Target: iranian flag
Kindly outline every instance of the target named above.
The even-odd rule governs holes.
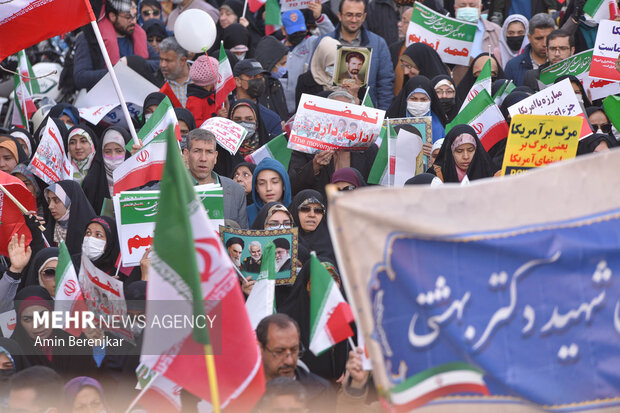
[[[270,35],[276,31],[281,27],[281,15],[280,6],[278,0],[267,0],[265,6],[265,35]]]
[[[25,218],[17,205],[2,191],[0,191],[0,255],[8,257],[8,244],[12,236],[17,233],[20,238],[24,234],[26,245],[29,245],[32,239],[31,233],[25,222]],[[4,172],[0,170],[0,184],[29,211],[36,211],[36,202],[31,192],[20,179]]]
[[[266,158],[271,158],[277,160],[284,165],[284,169],[288,170],[288,166],[290,162],[292,150],[287,147],[288,142],[285,135],[281,134],[274,138],[264,145],[259,148],[251,154],[245,157],[245,161],[256,164]]]
[[[24,50],[18,52],[18,69],[19,75],[14,75],[14,86],[13,103],[14,107],[12,121],[13,125],[24,127],[29,130],[28,121],[37,109],[32,98],[33,95],[40,93],[40,87],[29,61]]]
[[[15,0],[2,2],[0,9],[0,39],[5,40],[0,42],[0,61],[11,55],[29,47],[43,40],[72,31],[77,28],[95,20],[90,4],[87,0]]]
[[[468,124],[475,130],[483,146],[486,151],[490,150],[496,143],[508,136],[508,126],[501,112],[488,92],[483,88],[457,115],[451,123],[447,125],[445,129],[447,134],[452,127],[459,124]]]
[[[616,2],[616,0],[587,0],[583,8],[583,10],[587,20],[594,21],[598,23],[602,20],[614,20],[620,15],[620,11]]]
[[[228,96],[236,87],[231,66],[225,51],[222,40],[220,45],[218,70],[219,74],[216,85],[215,107],[219,107],[223,103]]]
[[[411,377],[405,381],[390,389],[392,403],[398,412],[407,412],[424,405],[434,399],[452,394],[465,393],[475,393],[489,396],[489,391],[483,379],[483,371],[464,363],[454,362],[441,365],[421,372]]]
[[[335,281],[313,252],[311,258],[311,281],[310,304],[310,350],[317,356],[329,348],[353,335],[350,323],[354,321],[354,317],[349,305],[344,299]]]
[[[142,143],[142,145],[146,145],[155,139],[158,135],[167,130],[170,125],[174,125],[174,133],[177,140],[181,142],[181,136],[177,118],[175,113],[173,104],[167,96],[159,104],[151,116],[137,134],[139,139]],[[135,142],[131,141],[125,147],[127,151],[131,151],[132,146]]]
[[[58,261],[56,271],[56,282],[54,302],[54,310],[59,311],[73,313],[79,312],[87,309],[77,275],[68,250],[64,241],[59,246]],[[83,330],[77,326],[70,326],[72,327],[64,329],[74,336],[79,337]]]
[[[123,162],[114,170],[113,175],[114,184],[113,187],[115,195],[121,192],[140,187],[152,181],[156,181],[161,179],[166,159],[167,139],[169,134],[173,141],[176,140],[176,133],[179,127],[168,123],[167,128],[160,133],[154,134],[140,150],[131,157]],[[178,149],[178,144],[173,145]]]
[[[252,327],[255,330],[261,320],[275,312],[275,281],[276,277],[275,264],[275,246],[273,242],[269,242],[265,248],[262,257],[260,273],[246,302],[246,307]]]
[[[390,186],[390,181],[393,182],[395,173],[395,165],[396,159],[395,154],[390,153],[390,149],[395,145],[395,139],[397,135],[391,124],[390,127],[390,133],[388,134],[385,124],[382,128],[379,138],[377,140],[381,142],[376,157],[369,174],[368,183],[381,185],[384,186]]]
[[[374,105],[371,98],[369,93],[370,89],[370,86],[367,86],[367,88],[366,93],[362,102],[362,105],[370,108],[374,108]]]
[[[474,84],[470,90],[460,109],[462,111],[466,107],[468,103],[472,101],[482,90],[486,90],[489,96],[491,95],[492,78],[492,74],[491,59],[489,58],[484,65]]]
[[[501,106],[505,98],[516,88],[512,80],[506,80],[502,85],[498,91],[497,91],[493,97],[494,102],[497,106]]]
[[[232,411],[250,411],[265,390],[261,358],[255,334],[251,327],[235,270],[231,261],[224,256],[226,252],[193,188],[190,178],[170,129],[168,129],[166,163],[162,178],[147,290],[146,316],[147,326],[144,331],[141,362],[199,398],[212,401],[205,359],[205,347],[212,346],[217,349],[213,355],[221,406]],[[154,318],[170,317],[170,302],[174,302],[175,315],[191,318],[217,315],[218,342],[211,342],[210,328],[202,328],[198,325],[184,324],[182,328],[152,329]],[[166,301],[167,305],[157,305],[161,301]]]
[[[143,407],[148,411],[155,411],[159,413],[179,413],[182,411],[181,394],[182,387],[166,378],[160,374],[151,370],[145,364],[140,364],[136,370],[136,374],[138,381],[137,388],[142,390],[132,404],[138,404]]]

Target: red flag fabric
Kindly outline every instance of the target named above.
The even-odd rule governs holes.
[[[183,107],[183,106],[179,100],[171,87],[167,81],[166,81],[164,85],[161,88],[159,92],[163,93],[167,96],[168,96],[171,101],[172,105],[176,108],[177,107]]]
[[[66,33],[87,24],[95,19],[89,2],[85,0],[14,0],[10,2],[4,2],[0,8],[0,39],[5,40],[0,42],[0,61],[17,52],[49,38]]]
[[[13,234],[25,235],[25,241],[27,246],[31,242],[32,238],[29,228],[26,226],[25,219],[21,211],[9,197],[0,190],[0,255],[8,256],[8,244]],[[0,182],[8,192],[16,198],[27,210],[31,211],[36,210],[36,203],[32,194],[20,179],[4,172],[0,171]]]

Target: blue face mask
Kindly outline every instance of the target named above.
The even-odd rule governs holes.
[[[478,20],[480,15],[479,12],[479,8],[475,7],[461,7],[456,10],[456,18],[459,20],[467,21],[475,24]]]
[[[276,73],[272,73],[272,76],[277,79],[279,79],[283,77],[287,72],[287,68],[286,66],[282,66],[280,67],[279,67]]]

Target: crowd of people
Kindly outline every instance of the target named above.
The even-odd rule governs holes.
[[[281,12],[281,27],[266,36],[265,5],[253,14],[238,0],[90,0],[112,64],[122,61],[162,91],[149,94],[142,104],[143,113],[132,120],[138,130],[167,96],[172,100],[182,137],[181,152],[194,184],[221,184],[225,225],[243,229],[298,228],[298,248],[295,284],[276,287],[275,314],[262,320],[255,331],[268,387],[256,411],[380,411],[370,373],[362,368],[362,353],[344,340],[318,356],[308,351],[310,336],[310,253],[314,251],[344,293],[327,223],[326,185],[333,184],[342,192],[366,186],[379,149],[376,144],[364,151],[320,151],[314,155],[293,151],[288,168],[272,157],[255,165],[244,158],[283,133],[288,137],[302,93],[360,105],[366,95],[390,118],[431,117],[432,141],[423,145],[429,160],[427,173],[416,176],[413,170],[408,184],[451,183],[493,177],[501,170],[506,144],[505,138],[486,151],[474,127],[456,124],[446,134],[446,127],[456,116],[483,67],[490,59],[493,94],[509,80],[517,87],[498,104],[508,124],[512,121],[507,109],[547,86],[540,81],[540,70],[593,47],[597,23],[583,16],[584,0],[491,0],[421,0],[433,10],[477,25],[469,66],[446,64],[431,46],[405,40],[413,2],[389,0],[334,0],[308,3],[305,9]],[[136,268],[120,265],[119,224],[105,212],[104,204],[113,196],[113,171],[140,148],[125,149],[132,137],[126,128],[86,122],[71,102],[40,107],[29,128],[0,129],[0,171],[18,177],[31,192],[38,205],[26,222],[33,236],[30,243],[15,234],[8,242],[8,255],[0,258],[0,313],[16,310],[16,325],[12,336],[0,338],[0,407],[9,411],[122,412],[139,392],[134,390],[139,359],[139,332],[135,351],[122,355],[108,354],[105,348],[93,347],[81,354],[67,354],[61,347],[36,345],[37,338],[64,337],[67,331],[32,327],[33,313],[54,309],[59,244],[64,240],[78,274],[83,254],[100,270],[124,282],[125,300],[145,300],[149,263],[148,251]],[[57,124],[73,170],[72,178],[47,185],[28,168],[48,118]],[[567,76],[594,134],[580,141],[577,155],[614,149],[620,138],[600,100],[593,101],[576,76]],[[79,29],[73,57],[73,81],[77,89],[90,89],[108,73],[91,26]],[[216,41],[207,53],[199,55],[186,51],[174,37],[174,21],[187,9],[203,10],[216,22]],[[234,156],[218,145],[215,135],[199,126],[214,116],[230,119],[249,132]],[[353,55],[346,62],[354,66],[339,87],[333,83],[337,49],[340,45],[372,48],[370,63],[363,54]],[[235,90],[216,106],[220,41],[233,71]],[[261,244],[248,244],[251,256],[241,261],[241,238],[225,243],[233,261],[239,268],[260,272]],[[182,391],[183,411],[197,411],[198,398]],[[247,298],[256,282],[251,278],[238,281]],[[363,64],[369,64],[367,85],[354,76]],[[83,333],[88,338],[109,334],[95,328]]]

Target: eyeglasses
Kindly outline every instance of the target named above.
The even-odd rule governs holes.
[[[312,212],[313,210],[315,214],[319,214],[321,215],[325,213],[325,209],[321,207],[314,207],[306,206],[303,206],[299,207],[299,212],[308,213]]]
[[[277,222],[279,221],[268,221],[266,227],[273,229],[277,229],[279,228],[286,229],[290,228],[292,224],[291,221]]]
[[[55,277],[56,271],[57,270],[52,268],[48,268],[44,270],[43,269],[42,275],[46,277]]]
[[[149,10],[145,10],[141,12],[144,17],[151,17],[149,16],[159,17],[160,15],[160,11],[157,10],[153,11]]]
[[[272,350],[265,346],[264,345],[264,349],[268,351],[273,357],[280,360],[284,359],[290,355],[294,357],[296,353],[298,358],[302,358],[305,352],[305,349],[301,341],[299,345],[289,349],[281,348]]]
[[[571,48],[568,46],[560,46],[558,47],[549,47],[547,48],[549,52],[553,53],[564,52],[568,51]]]
[[[601,125],[593,124],[592,125],[593,130],[596,134],[597,130],[601,130],[603,134],[604,133],[610,133],[611,131],[612,126],[610,123],[607,123],[603,124],[599,124]]]
[[[341,191],[351,191],[356,189],[356,186],[352,185],[348,185],[350,186],[346,186],[337,190]]]
[[[137,19],[137,14],[123,13],[119,13],[118,16],[129,21],[131,21]]]

